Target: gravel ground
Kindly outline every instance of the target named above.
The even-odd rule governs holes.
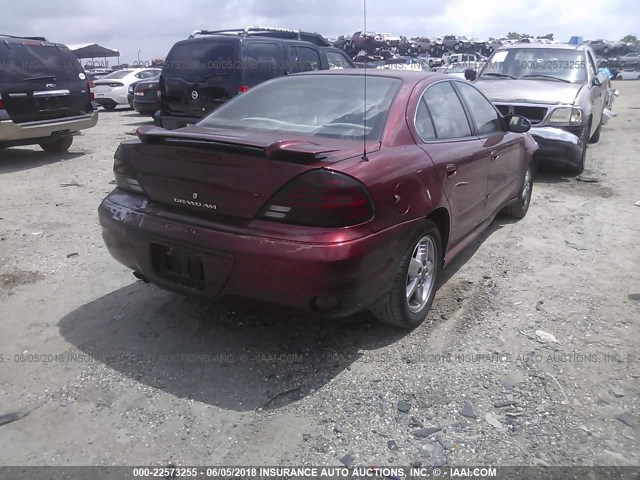
[[[585,183],[561,171],[545,170],[536,179],[532,204],[526,219],[513,224],[499,219],[448,268],[427,323],[410,333],[376,323],[367,313],[341,320],[322,321],[273,307],[238,300],[210,303],[177,295],[140,282],[109,256],[102,243],[95,209],[112,186],[112,156],[119,141],[147,119],[131,111],[100,112],[99,125],[77,137],[69,153],[54,156],[29,147],[0,150],[0,190],[5,198],[0,214],[0,424],[0,465],[263,465],[640,465],[640,274],[640,209],[639,168],[640,82],[616,82],[622,96],[616,100],[617,117],[604,128],[600,143],[589,146]]]

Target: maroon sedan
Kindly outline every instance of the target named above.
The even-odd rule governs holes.
[[[137,138],[123,143],[116,150],[114,168],[117,188],[104,199],[98,211],[104,239],[113,257],[133,270],[136,276],[164,288],[214,298],[223,295],[243,296],[289,306],[321,315],[344,316],[369,308],[382,321],[411,329],[426,319],[443,266],[483,231],[499,211],[519,219],[527,213],[532,189],[532,162],[537,145],[527,132],[531,125],[521,116],[502,117],[489,101],[469,83],[438,74],[396,71],[361,71],[319,71],[269,80],[223,105],[194,126],[171,131],[155,127],[138,128]]]

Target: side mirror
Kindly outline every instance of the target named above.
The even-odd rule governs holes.
[[[531,123],[527,118],[517,115],[510,115],[505,117],[508,123],[508,131],[516,133],[524,133],[528,132],[531,128]]]
[[[464,74],[465,79],[469,81],[474,81],[477,77],[477,73],[475,70],[471,69],[465,69]]]
[[[602,72],[598,72],[598,73],[594,78],[593,82],[594,86],[599,86],[605,83],[607,79],[607,76]]]

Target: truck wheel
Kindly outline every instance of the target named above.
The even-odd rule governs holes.
[[[63,153],[67,151],[71,146],[73,141],[73,137],[69,135],[70,136],[64,136],[55,140],[41,143],[39,145],[45,152],[50,153]]]
[[[601,132],[602,124],[602,119],[598,127],[592,136],[589,143],[590,143],[594,144],[599,142]]]
[[[589,142],[591,123],[590,119],[589,122],[583,133],[582,138],[582,152],[580,160],[578,164],[573,167],[572,172],[578,175],[584,171],[587,149],[588,143]]]
[[[380,321],[402,328],[411,329],[420,325],[426,318],[434,298],[440,277],[443,261],[441,237],[437,226],[429,220],[424,220],[414,234],[397,268],[392,288],[387,297],[372,309],[373,315]]]

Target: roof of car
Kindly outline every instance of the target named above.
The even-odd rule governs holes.
[[[290,76],[313,75],[335,75],[358,76],[364,77],[366,72],[366,77],[384,77],[397,78],[406,83],[416,83],[425,78],[431,78],[435,79],[440,77],[445,78],[450,78],[445,75],[437,72],[403,70],[389,69],[360,68],[356,69],[319,70],[300,73]]]
[[[0,33],[0,41],[7,43],[15,44],[19,44],[25,42],[40,42],[48,46],[55,46],[62,47],[66,48],[66,45],[54,42],[48,41],[45,37],[25,36],[18,36]]]
[[[584,45],[566,44],[554,44],[532,43],[520,43],[516,44],[506,44],[500,47],[499,50],[516,49],[529,49],[533,48],[548,49],[566,49],[577,50],[581,49],[585,47]]]

